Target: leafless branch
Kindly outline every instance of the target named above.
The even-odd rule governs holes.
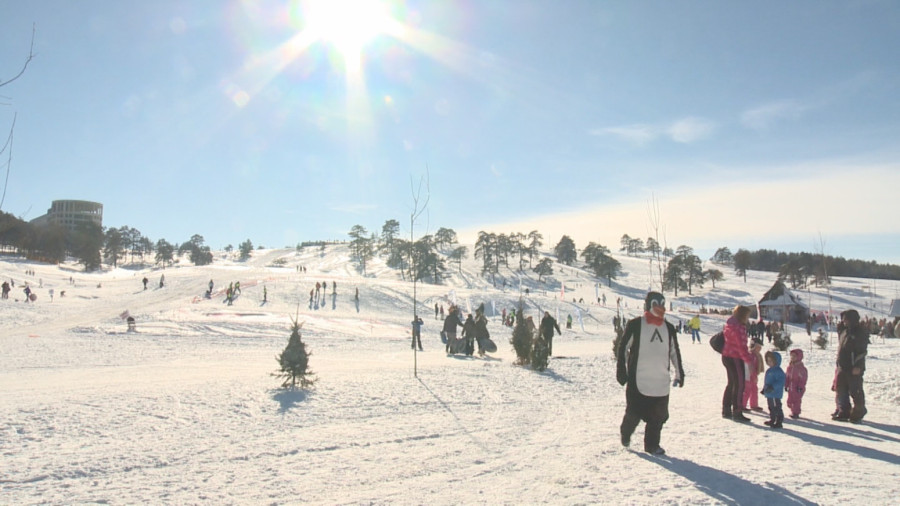
[[[13,120],[6,143],[0,151],[1,154],[8,149],[8,156],[6,166],[6,173],[3,188],[2,197],[0,197],[0,210],[2,210],[3,204],[5,202],[5,198],[11,166],[12,156],[12,148],[14,129],[17,115],[14,114]]]
[[[25,61],[20,71],[16,75],[9,79],[5,81],[0,81],[0,87],[4,86],[14,81],[20,77],[24,74],[26,70],[28,65],[35,55],[33,52],[34,40],[36,28],[33,24],[33,30],[29,52],[28,56]]]

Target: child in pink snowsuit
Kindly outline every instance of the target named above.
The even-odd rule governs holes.
[[[761,353],[761,344],[755,339],[751,341],[750,350],[750,361],[746,363],[749,371],[745,384],[743,399],[743,409],[747,410],[749,401],[749,409],[756,411],[763,411],[759,405],[758,400],[759,391],[758,382],[758,375],[764,371],[764,364]]]
[[[802,362],[803,358],[803,351],[799,349],[790,350],[790,363],[786,369],[785,389],[788,393],[787,404],[791,411],[790,417],[795,419],[798,418],[801,412],[801,403],[807,381],[807,370]]]

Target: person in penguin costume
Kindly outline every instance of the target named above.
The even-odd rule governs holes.
[[[626,388],[626,408],[620,429],[622,446],[629,446],[631,437],[640,421],[645,421],[644,449],[648,453],[658,455],[665,454],[665,450],[659,446],[662,427],[669,417],[668,408],[670,385],[682,387],[684,383],[684,373],[674,325],[664,320],[666,300],[661,293],[651,291],[646,295],[643,316],[631,320],[627,323],[617,350],[617,381]],[[674,383],[670,376],[674,368]]]

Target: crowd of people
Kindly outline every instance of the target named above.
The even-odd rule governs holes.
[[[665,454],[660,445],[660,433],[668,417],[669,386],[683,387],[684,377],[676,327],[665,320],[665,298],[661,293],[651,291],[646,296],[643,315],[626,322],[616,345],[618,383],[626,387],[626,410],[620,427],[621,443],[629,447],[632,434],[641,421],[645,422],[644,451],[653,454]],[[721,361],[725,370],[726,384],[722,397],[722,418],[741,423],[752,423],[745,413],[751,411],[765,411],[759,404],[759,395],[765,397],[769,418],[763,423],[773,429],[783,428],[784,416],[783,397],[787,394],[786,404],[789,418],[800,418],[809,374],[803,362],[804,352],[798,348],[790,350],[786,370],[782,368],[782,354],[777,350],[768,350],[763,356],[764,337],[783,328],[774,322],[764,326],[762,321],[750,322],[751,306],[735,306],[725,325]],[[839,335],[835,371],[831,387],[835,395],[835,410],[831,416],[833,420],[859,423],[867,414],[863,381],[871,329],[855,309],[843,311],[837,326]],[[689,322],[693,343],[695,325]]]

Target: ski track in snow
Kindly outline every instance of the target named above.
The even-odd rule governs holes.
[[[12,297],[21,296],[21,281],[44,284],[36,304],[0,301],[0,498],[8,504],[133,503],[550,504],[835,504],[852,500],[886,505],[900,492],[900,342],[875,340],[870,347],[866,384],[870,414],[865,423],[855,426],[830,421],[834,351],[813,349],[801,328],[792,328],[796,344],[805,350],[810,377],[801,420],[787,420],[781,432],[764,428],[765,415],[751,413],[752,425],[733,424],[718,416],[725,373],[705,340],[725,322],[723,317],[704,315],[702,345],[681,337],[687,386],[671,390],[670,417],[661,437],[668,456],[652,457],[642,453],[643,424],[634,435],[631,450],[620,447],[618,428],[624,408],[624,391],[615,381],[611,322],[616,306],[597,306],[594,277],[572,266],[559,269],[544,283],[527,273],[501,272],[496,287],[477,274],[481,267],[471,258],[443,285],[416,284],[425,351],[414,355],[409,347],[413,286],[376,259],[363,277],[348,262],[346,247],[256,251],[248,263],[219,257],[212,266],[113,271],[91,274],[26,262],[0,260],[0,277],[18,281]],[[528,290],[527,313],[539,320],[538,310],[559,311],[563,334],[554,338],[554,359],[542,374],[518,366],[508,341],[511,330],[492,315],[489,327],[499,351],[485,358],[444,355],[433,304],[487,305],[510,310],[519,298],[519,277]],[[774,273],[749,273],[747,283],[734,275],[691,296],[671,297],[676,307],[669,317],[687,319],[697,299],[722,307],[756,299],[774,282]],[[275,356],[285,347],[292,318],[300,320],[318,384],[309,391],[278,389]],[[625,271],[613,288],[601,287],[610,304],[623,295],[628,317],[636,316],[647,284],[646,259],[619,257]],[[835,280],[835,301],[867,314],[867,300],[886,305],[899,284],[879,280],[880,298],[871,297],[863,280]],[[319,308],[309,308],[309,291],[318,282],[338,283],[335,297],[330,285]],[[243,292],[231,307],[223,303],[221,289],[240,279]],[[580,307],[586,330],[576,320],[571,331],[564,328],[565,316]],[[137,320],[137,332],[127,332],[119,315],[127,309]],[[811,292],[816,310],[828,302],[824,290]],[[213,299],[201,298],[211,277],[216,283]],[[360,290],[359,311],[352,298],[356,287]],[[46,295],[50,287],[58,293],[52,304]],[[151,282],[145,292],[139,280],[146,275]],[[158,288],[159,275],[165,273],[166,288]],[[558,300],[563,283],[567,300]]]

